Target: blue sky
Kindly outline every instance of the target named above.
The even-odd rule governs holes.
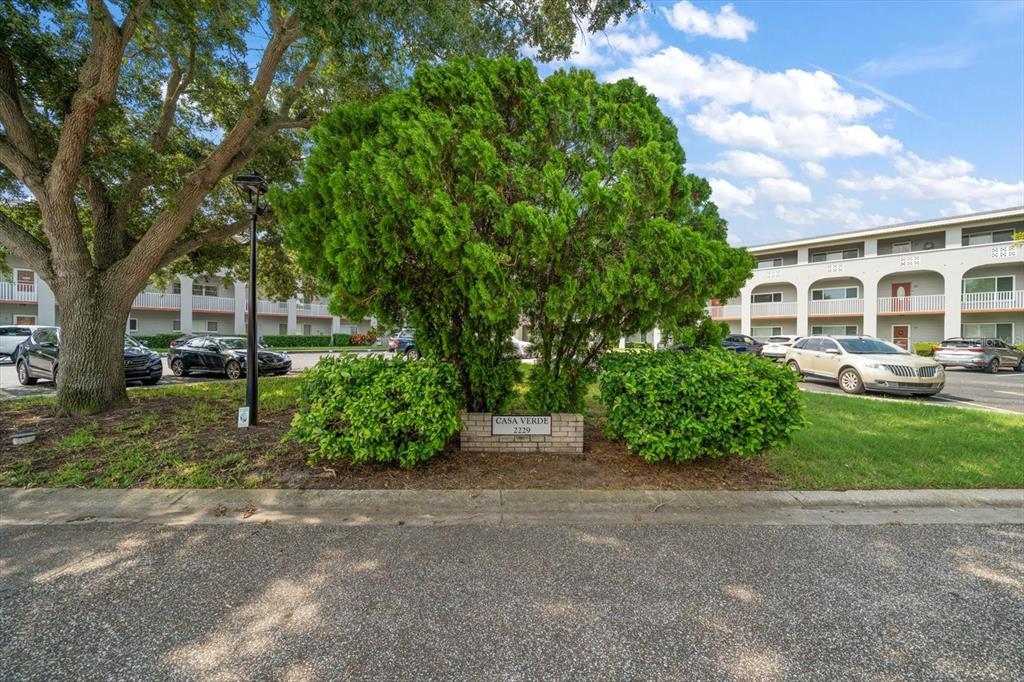
[[[738,2],[716,3],[655,1],[650,11],[602,33],[577,37],[576,52],[568,62],[540,66],[542,74],[565,65],[591,69],[604,81],[632,76],[658,97],[662,110],[676,122],[689,170],[711,179],[716,203],[730,223],[730,241],[745,245],[1024,204],[1024,0],[1000,2],[816,3]]]

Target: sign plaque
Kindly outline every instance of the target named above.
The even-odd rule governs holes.
[[[552,417],[548,415],[492,415],[491,435],[551,436],[551,423]]]

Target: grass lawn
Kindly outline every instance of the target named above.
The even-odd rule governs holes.
[[[380,465],[308,465],[311,447],[283,441],[296,405],[298,380],[293,377],[261,379],[260,426],[241,431],[235,427],[237,409],[243,402],[244,382],[216,382],[170,386],[131,392],[131,407],[99,416],[57,420],[50,416],[50,397],[0,402],[0,486],[167,487],[509,488],[742,489],[959,488],[1024,487],[1024,417],[898,401],[867,400],[804,392],[808,422],[789,446],[754,460],[727,457],[682,464],[647,464],[601,434],[604,413],[594,386],[588,395],[585,455],[579,456],[464,454],[455,446],[410,472]],[[24,430],[39,432],[35,444],[11,446],[11,434]]]

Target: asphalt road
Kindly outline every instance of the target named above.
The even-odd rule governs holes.
[[[584,680],[799,679],[1021,680],[1024,675],[1024,575],[1021,526],[795,526],[351,527],[291,525],[153,526],[90,523],[0,528],[0,676],[7,680],[56,679],[281,680],[390,679]]]

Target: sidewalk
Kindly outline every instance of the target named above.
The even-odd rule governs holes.
[[[238,490],[54,489],[0,489],[0,525],[29,525],[97,523],[132,523],[210,525],[258,523],[357,526],[392,525],[532,525],[620,524],[761,525],[1024,524],[1024,490],[903,490],[881,491],[672,491],[466,490],[447,491],[377,490]]]

